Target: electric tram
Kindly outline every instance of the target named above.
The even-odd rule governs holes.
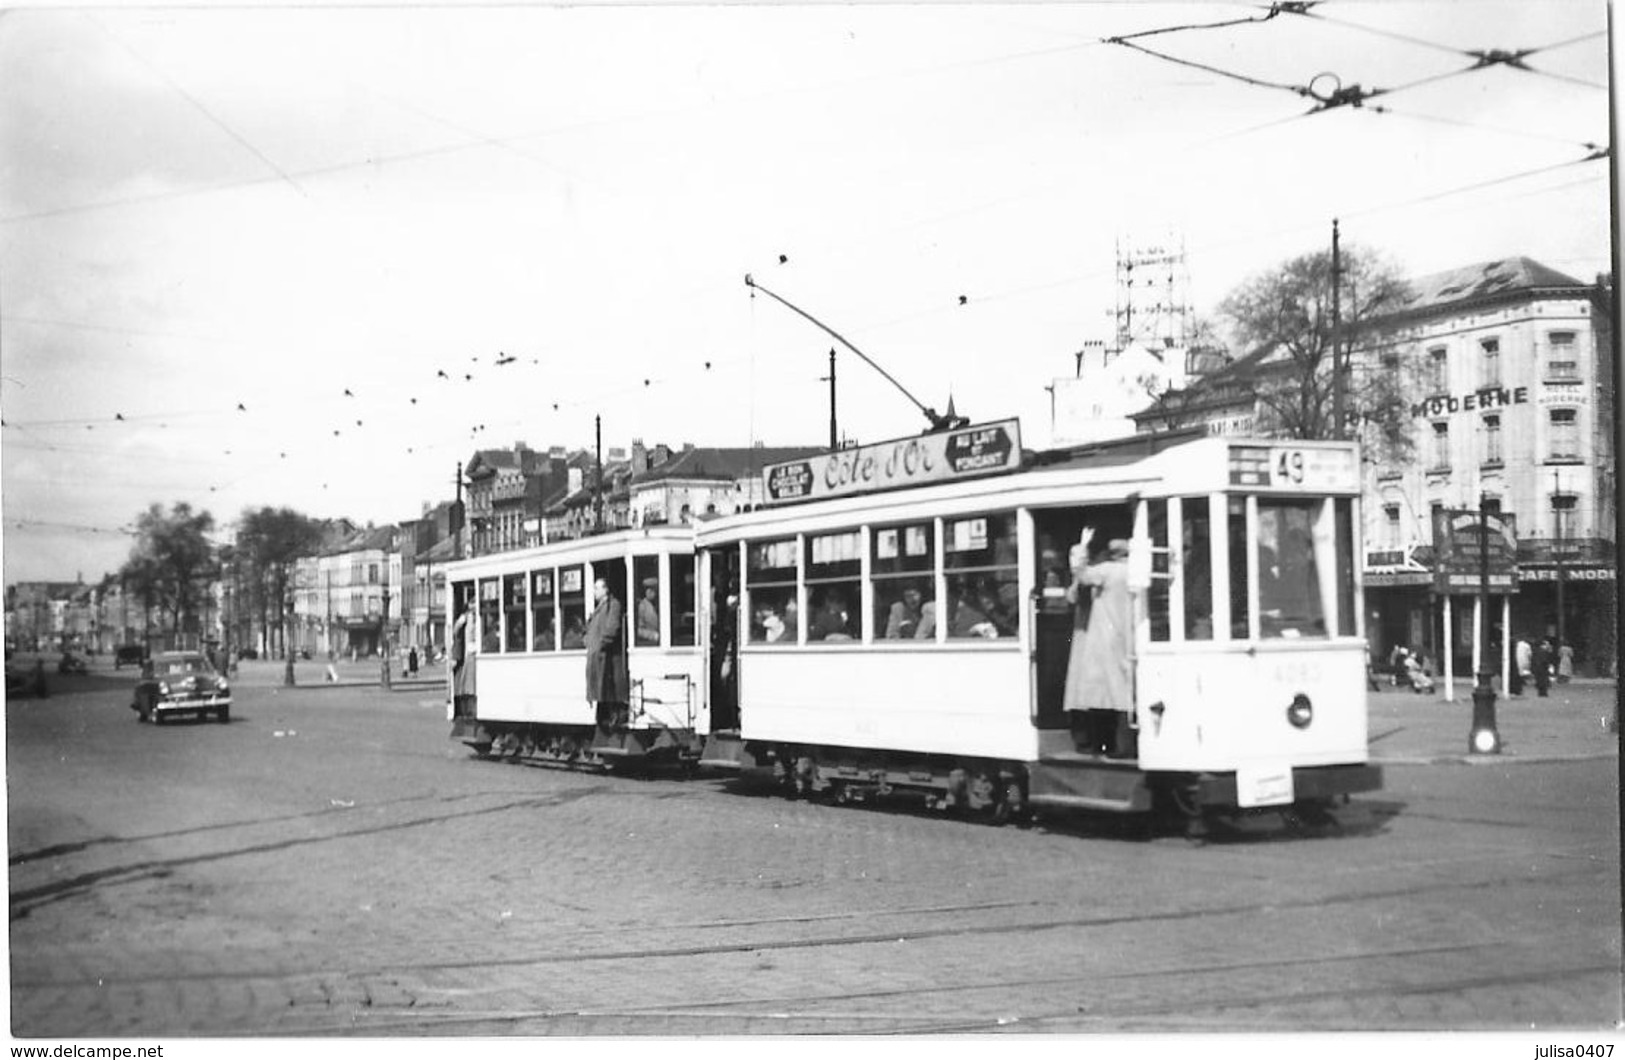
[[[689,525],[626,530],[450,564],[454,619],[468,613],[478,696],[453,711],[453,734],[479,753],[601,767],[666,760],[777,780],[788,793],[857,801],[888,795],[919,795],[928,805],[1021,822],[1042,809],[1182,813],[1195,834],[1208,814],[1290,809],[1314,821],[1342,798],[1381,787],[1381,770],[1368,763],[1363,612],[1358,574],[1359,458],[1355,443],[1240,439],[1177,431],[1038,453],[1021,449],[1019,423],[1012,419],[848,449],[764,468],[762,507]],[[1113,755],[1074,742],[1064,692],[1077,615],[1068,553],[1088,526],[1095,542],[1128,540],[1132,622],[1127,738]],[[625,605],[631,700],[626,724],[600,726],[586,697],[581,636],[598,576]]]
[[[693,533],[684,527],[652,527],[569,540],[452,563],[445,567],[455,622],[466,614],[465,665],[472,668],[476,695],[451,702],[452,736],[484,755],[610,768],[664,761],[696,761],[707,724],[699,671],[702,654],[697,638]],[[601,577],[625,609],[621,643],[626,651],[629,697],[626,723],[603,727],[586,697],[584,630],[594,605],[592,586]]]
[[[1204,814],[1292,807],[1316,820],[1339,798],[1380,787],[1381,772],[1367,761],[1364,636],[1358,576],[1359,458],[1354,443],[1254,441],[1187,433],[1143,436],[1056,452],[1023,453],[1017,420],[1011,420],[836,452],[765,469],[768,506],[701,524],[696,531],[709,662],[701,672],[711,725],[701,766],[740,771],[770,769],[790,791],[847,800],[914,792],[933,804],[1018,820],[1045,807],[1138,813],[1172,806],[1199,832]],[[1075,745],[1063,704],[1073,624],[1068,553],[1087,526],[1097,542],[1128,538],[1133,624],[1128,752],[1116,758]]]

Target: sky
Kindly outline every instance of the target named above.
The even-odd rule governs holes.
[[[1332,2],[1298,15],[1245,4],[1058,3],[1054,4],[105,7],[9,9],[0,27],[0,509],[5,580],[98,578],[128,558],[134,520],[153,503],[209,510],[226,540],[244,509],[287,505],[313,516],[397,523],[452,495],[456,466],[482,447],[592,447],[597,416],[605,444],[820,445],[828,440],[828,333],[745,283],[745,275],[835,330],[897,379],[912,400],[842,347],[837,359],[839,429],[863,443],[909,435],[927,426],[913,400],[983,421],[1019,416],[1028,448],[1049,442],[1049,385],[1085,343],[1111,337],[1118,246],[1168,239],[1184,247],[1193,310],[1208,315],[1234,286],[1294,256],[1326,249],[1335,217],[1346,245],[1374,251],[1411,276],[1522,254],[1585,281],[1611,269],[1608,161],[1589,157],[1609,141],[1607,12],[1600,0]],[[1385,89],[1362,105],[1313,110],[1338,88]],[[1530,50],[1519,69],[1472,54]]]

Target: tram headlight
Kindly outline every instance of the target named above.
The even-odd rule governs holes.
[[[1295,728],[1306,729],[1311,723],[1313,719],[1313,706],[1309,697],[1302,692],[1296,694],[1287,710],[1287,719]]]

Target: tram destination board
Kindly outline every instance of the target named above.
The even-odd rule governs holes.
[[[1357,492],[1359,488],[1358,468],[1354,448],[1346,446],[1325,447],[1282,445],[1238,445],[1229,447],[1229,480],[1231,485],[1265,488],[1324,490],[1343,492]]]
[[[1021,463],[1019,420],[1013,418],[942,433],[903,438],[768,466],[762,470],[767,503],[784,503],[894,489],[1000,473],[1018,468]]]

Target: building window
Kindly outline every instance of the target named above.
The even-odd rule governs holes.
[[[1551,500],[1553,519],[1553,537],[1559,541],[1572,532],[1571,523],[1573,513],[1576,507],[1576,494],[1553,493]]]
[[[1578,378],[1578,364],[1575,352],[1575,332],[1553,332],[1548,335],[1548,354],[1546,366],[1547,379],[1560,380],[1573,380]]]
[[[1483,461],[1484,465],[1499,465],[1503,464],[1501,430],[1501,418],[1498,414],[1485,416],[1482,421],[1484,446]]]
[[[1572,408],[1557,408],[1549,411],[1549,453],[1551,459],[1577,459],[1580,454],[1577,410]]]
[[[1498,339],[1485,339],[1480,342],[1483,355],[1482,364],[1482,384],[1484,388],[1498,387],[1501,382],[1501,367],[1500,344]]]
[[[1502,510],[1502,502],[1499,497],[1485,496],[1482,501],[1482,506],[1485,513],[1491,516],[1500,517]]]
[[[1428,383],[1431,393],[1438,394],[1448,393],[1447,364],[1447,351],[1445,347],[1435,347],[1429,350],[1428,375]]]
[[[1389,503],[1382,506],[1386,525],[1386,541],[1391,545],[1397,548],[1401,545],[1400,534],[1400,505],[1396,503]]]
[[[1449,425],[1444,421],[1435,421],[1432,425],[1433,430],[1429,458],[1429,469],[1435,471],[1448,470],[1450,466]]]

